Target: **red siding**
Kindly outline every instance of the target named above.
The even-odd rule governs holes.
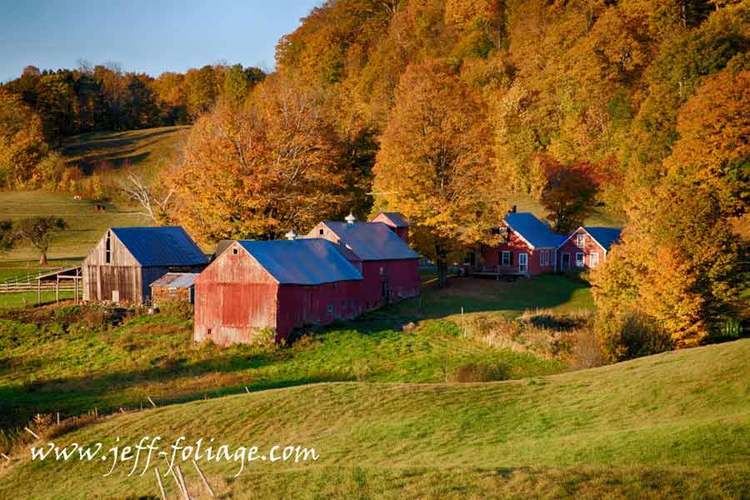
[[[220,345],[251,342],[254,332],[262,328],[275,329],[277,341],[286,338],[294,329],[309,325],[325,325],[340,319],[352,319],[369,309],[374,309],[386,303],[417,296],[421,290],[417,259],[356,263],[363,273],[364,280],[338,282],[312,286],[294,285],[280,285],[251,257],[241,248],[235,255],[231,245],[195,279],[195,316],[194,339],[200,341],[208,339]],[[385,289],[387,297],[382,296]]]
[[[510,236],[507,242],[497,246],[482,246],[480,252],[480,261],[476,264],[484,269],[489,270],[494,272],[498,271],[502,273],[519,273],[519,254],[526,253],[528,261],[528,274],[531,276],[554,271],[555,257],[555,249],[533,249],[521,238],[514,231],[510,231]],[[512,263],[509,267],[501,265],[501,251],[509,251],[512,255]],[[543,266],[541,263],[541,252],[545,250],[549,252],[548,265]]]
[[[580,228],[558,249],[558,264],[561,271],[580,269],[591,269],[592,254],[598,254],[599,265],[605,261],[605,250],[595,242],[587,232]],[[584,253],[584,266],[581,268],[576,268],[576,253]],[[570,266],[566,269],[562,267],[563,254],[570,254]],[[584,234],[584,242],[582,248],[577,245],[577,234]]]
[[[195,305],[194,340],[199,341],[208,339],[220,345],[227,345],[233,343],[249,343],[255,330],[264,328],[277,329],[277,307],[278,285],[269,274],[241,249],[236,255],[229,248],[197,277],[195,287]]]

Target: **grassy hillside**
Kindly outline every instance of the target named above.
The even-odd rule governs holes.
[[[58,443],[103,441],[107,450],[119,435],[121,443],[135,443],[143,436],[161,436],[166,446],[180,435],[193,442],[201,437],[232,445],[258,446],[265,454],[273,444],[292,444],[316,448],[320,460],[305,464],[253,462],[235,479],[239,464],[202,462],[201,467],[217,492],[235,497],[299,496],[396,497],[579,496],[675,497],[740,496],[750,491],[750,393],[750,339],[736,342],[663,354],[602,368],[500,383],[411,385],[374,383],[319,384],[226,397],[120,415],[56,439]],[[22,490],[28,497],[99,497],[159,495],[153,474],[126,476],[131,464],[121,464],[110,477],[101,477],[112,465],[106,461],[30,463],[24,458],[1,477],[0,496],[10,496]],[[201,493],[200,481],[191,464],[182,464],[191,493]],[[174,483],[166,478],[168,494],[176,495]]]
[[[148,223],[134,208],[120,202],[106,204],[106,211],[97,210],[95,203],[84,200],[75,200],[71,193],[31,192],[0,192],[0,218],[18,219],[36,216],[56,215],[64,218],[71,227],[52,242],[50,256],[54,259],[81,259],[98,239],[106,228],[115,225],[129,226]],[[119,132],[103,132],[84,134],[70,138],[64,143],[63,154],[69,164],[78,166],[88,174],[96,168],[106,165],[111,169],[106,175],[114,181],[121,175],[121,168],[128,165],[148,178],[177,159],[189,127],[163,127],[158,128]],[[0,255],[0,280],[23,273],[27,270],[36,270],[33,260],[39,256],[31,246],[23,245],[8,253]]]
[[[145,176],[150,177],[172,162],[178,157],[189,126],[174,126],[116,132],[97,132],[71,137],[64,143],[63,153],[69,163],[77,165],[88,174],[98,167],[107,164],[114,169],[113,175],[117,175],[117,170],[127,165],[135,168]]]
[[[192,340],[192,323],[188,316],[172,311],[134,317],[117,326],[110,325],[102,310],[92,307],[63,307],[0,313],[0,428],[24,424],[36,413],[62,412],[63,416],[80,414],[90,410],[113,411],[121,407],[138,408],[149,396],[162,403],[187,400],[246,391],[325,381],[442,382],[460,377],[480,380],[516,378],[558,372],[566,368],[562,361],[539,349],[523,345],[521,337],[503,348],[493,347],[467,329],[472,325],[469,312],[493,310],[491,314],[510,317],[543,305],[563,313],[587,307],[591,299],[584,283],[557,276],[548,276],[537,279],[506,283],[484,280],[461,279],[444,290],[427,289],[421,299],[413,300],[369,314],[359,320],[333,326],[296,343],[293,347],[276,350],[259,347],[239,346],[223,349],[210,345],[195,345]],[[401,326],[425,319],[413,332],[404,333]],[[479,292],[486,298],[469,308]],[[467,313],[463,319],[459,313],[463,305]]]

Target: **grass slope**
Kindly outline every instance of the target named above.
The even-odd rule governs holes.
[[[150,178],[177,158],[187,134],[189,126],[174,126],[115,132],[98,132],[79,135],[69,138],[63,146],[63,154],[69,163],[78,165],[84,172],[90,173],[95,168],[105,163],[114,168],[113,175],[117,175],[117,169],[127,166],[133,167],[144,176]]]
[[[17,220],[23,218],[54,215],[62,217],[68,222],[70,229],[62,233],[53,240],[50,250],[50,256],[55,259],[82,259],[107,227],[141,225],[148,222],[131,207],[118,203],[107,204],[107,210],[103,212],[95,210],[95,203],[85,200],[75,200],[71,194],[40,191],[26,192],[0,192],[0,218]],[[68,139],[63,148],[63,154],[69,164],[78,166],[87,173],[99,166],[107,163],[112,169],[109,175],[115,180],[120,174],[120,169],[127,164],[149,179],[162,168],[175,161],[179,154],[189,127],[163,127],[158,128],[119,132],[100,132],[80,135]],[[37,270],[33,261],[38,258],[38,253],[29,245],[22,245],[8,253],[0,255],[0,280],[18,275],[29,269]]]
[[[750,339],[659,355],[597,369],[499,383],[410,385],[373,383],[342,383],[313,385],[225,397],[116,416],[57,439],[59,443],[103,441],[108,449],[118,436],[132,444],[144,436],[161,436],[166,444],[183,435],[191,442],[201,437],[232,445],[258,445],[264,453],[274,444],[296,444],[317,449],[319,461],[305,464],[254,462],[235,480],[238,464],[203,462],[202,468],[217,491],[231,497],[419,497],[558,496],[663,497],[743,496],[750,488],[750,346]],[[9,469],[0,479],[0,497],[11,497],[21,491],[28,497],[110,497],[159,495],[153,475],[127,477],[128,466],[121,464],[110,477],[101,477],[111,466],[109,462],[29,462],[27,457]],[[182,465],[191,492],[200,492],[200,481],[190,464]],[[168,494],[177,495],[173,481],[167,481]]]
[[[289,348],[271,351],[240,345],[225,349],[192,343],[192,322],[181,315],[168,313],[134,318],[117,327],[100,327],[100,318],[85,309],[73,307],[25,312],[21,315],[8,313],[0,321],[0,427],[25,424],[35,413],[61,412],[65,415],[76,415],[96,408],[103,411],[146,404],[149,396],[161,402],[188,400],[253,390],[325,381],[442,382],[462,366],[476,364],[495,368],[497,377],[514,378],[555,373],[565,368],[559,361],[540,358],[534,354],[490,347],[482,341],[463,337],[459,314],[451,322],[438,318],[454,315],[465,305],[466,311],[491,309],[497,315],[516,316],[525,309],[556,306],[554,310],[563,311],[590,305],[589,291],[585,284],[557,275],[511,283],[468,279],[453,280],[446,290],[426,289],[421,299],[409,301],[370,314],[357,321],[336,325]],[[428,319],[413,333],[404,334],[400,327],[408,322]]]

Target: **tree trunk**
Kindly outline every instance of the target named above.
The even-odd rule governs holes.
[[[42,252],[39,259],[39,265],[42,266],[46,266],[48,263],[47,255],[46,252]]]
[[[436,244],[436,262],[438,277],[438,287],[441,288],[445,287],[447,280],[448,263],[447,262],[447,253],[444,247],[440,244]]]

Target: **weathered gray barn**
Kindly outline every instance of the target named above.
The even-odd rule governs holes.
[[[129,227],[125,228],[110,228],[85,259],[83,263],[83,300],[88,301],[110,301],[116,303],[141,304],[150,302],[151,293],[150,284],[170,272],[200,272],[206,265],[208,261],[204,254],[182,227]]]

